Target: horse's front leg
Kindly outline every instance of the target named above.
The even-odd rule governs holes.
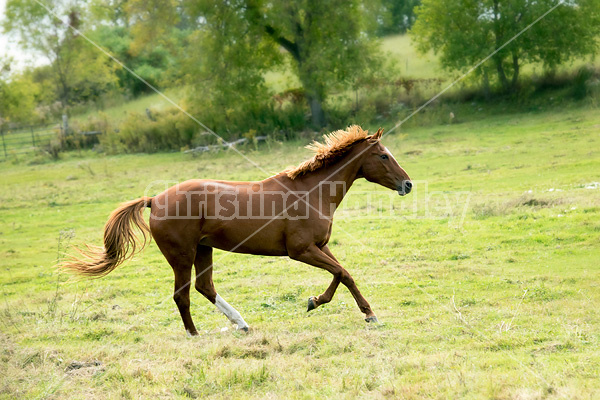
[[[310,311],[324,304],[329,303],[332,299],[339,285],[340,281],[340,275],[334,274],[333,280],[325,292],[318,296],[311,296],[308,300],[308,306],[307,311]],[[323,253],[324,253],[338,264],[341,265],[335,257],[330,250],[327,245],[320,248]]]
[[[365,315],[366,322],[377,322],[377,319],[366,299],[362,296],[350,274],[340,264],[331,253],[329,249],[325,246],[321,249],[314,244],[297,251],[288,251],[291,258],[328,271],[333,275],[333,279],[330,285],[324,293],[317,297],[310,297],[309,302],[308,311],[328,302],[331,300],[340,282],[348,288],[353,296],[359,308]]]

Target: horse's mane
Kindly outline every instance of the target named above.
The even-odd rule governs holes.
[[[344,130],[339,130],[323,136],[324,141],[323,143],[315,141],[305,147],[315,153],[313,157],[303,162],[296,167],[291,168],[285,171],[289,178],[294,179],[297,177],[316,170],[334,163],[349,152],[354,145],[369,139],[379,140],[384,130],[379,129],[376,134],[369,136],[367,131],[363,130],[359,125],[353,125]]]

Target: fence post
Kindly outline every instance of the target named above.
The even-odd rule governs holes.
[[[2,141],[4,153],[5,159],[7,159],[7,154],[6,145],[4,137],[4,124],[0,125],[0,133],[2,137]]]
[[[31,126],[30,129],[31,129],[31,133],[32,143],[33,147],[36,147],[34,131],[33,126]]]

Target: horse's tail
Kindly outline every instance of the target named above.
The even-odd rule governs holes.
[[[124,203],[111,214],[104,228],[104,248],[87,246],[87,250],[78,250],[82,257],[72,257],[58,266],[61,268],[82,275],[90,277],[100,277],[105,276],[125,261],[132,258],[136,252],[142,250],[151,236],[149,227],[143,217],[143,210],[151,205],[152,197],[145,197]],[[140,242],[135,235],[132,225],[136,226],[143,233],[143,240]]]

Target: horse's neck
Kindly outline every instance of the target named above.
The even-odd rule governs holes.
[[[319,188],[314,190],[319,197],[323,209],[331,210],[331,215],[342,201],[344,197],[358,176],[362,159],[355,151],[351,151],[337,162],[328,167],[320,169],[311,173],[309,179],[313,180],[315,186],[319,184]]]

